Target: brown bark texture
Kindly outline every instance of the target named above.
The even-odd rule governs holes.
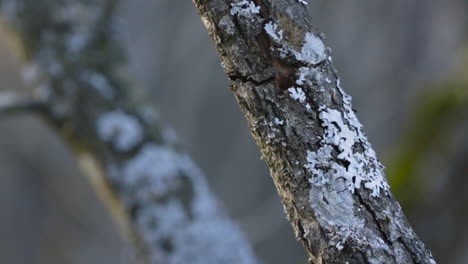
[[[407,221],[400,206],[390,192],[383,169],[366,137],[351,105],[351,98],[341,89],[339,76],[332,63],[331,50],[323,43],[324,35],[315,28],[309,11],[315,6],[311,0],[193,0],[199,14],[216,46],[224,69],[231,82],[230,86],[247,120],[252,133],[270,170],[272,178],[283,203],[285,212],[295,231],[297,239],[301,241],[309,254],[311,263],[435,263],[430,252],[419,239]],[[358,62],[354,70],[359,71]]]

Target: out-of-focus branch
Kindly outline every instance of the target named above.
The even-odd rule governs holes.
[[[15,114],[32,113],[38,113],[38,114],[46,112],[47,106],[41,102],[37,100],[30,98],[27,99],[19,94],[14,92],[0,92],[0,116],[5,115]]]
[[[257,263],[250,246],[238,228],[226,215],[211,192],[203,175],[187,155],[181,152],[166,136],[165,127],[156,117],[151,105],[133,96],[134,85],[125,79],[125,57],[115,32],[112,16],[116,1],[94,0],[90,1],[20,0],[0,0],[0,12],[2,21],[16,40],[25,58],[27,80],[35,89],[38,100],[45,103],[48,109],[45,117],[70,144],[77,155],[83,168],[98,191],[105,199],[125,231],[138,244],[138,254],[140,262],[169,264],[188,263],[212,264],[217,263]]]
[[[391,194],[381,165],[369,143],[351,106],[351,98],[342,90],[337,73],[332,64],[331,53],[322,40],[322,34],[315,29],[309,10],[314,7],[312,1],[302,0],[214,0],[210,1],[194,0],[195,5],[216,46],[226,73],[231,80],[231,88],[249,124],[252,133],[267,163],[288,217],[296,232],[309,254],[311,263],[435,263],[430,253],[418,238],[406,220],[400,206]]]

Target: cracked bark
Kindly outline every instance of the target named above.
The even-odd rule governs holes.
[[[125,69],[125,56],[116,33],[117,27],[112,18],[116,0],[66,0],[62,1],[50,0],[0,0],[0,17],[2,23],[15,41],[24,58],[24,75],[27,82],[34,88],[35,96],[29,100],[6,100],[0,107],[4,113],[26,111],[33,111],[45,118],[70,145],[91,182],[115,215],[126,236],[136,244],[138,260],[142,263],[196,263],[241,263],[252,264],[257,262],[249,244],[238,228],[225,213],[210,190],[204,176],[191,160],[165,133],[166,128],[156,117],[151,105],[134,95],[134,85],[127,80]]]
[[[430,253],[416,235],[407,221],[400,206],[388,189],[382,167],[364,135],[351,107],[350,98],[341,89],[338,75],[332,64],[330,49],[323,45],[323,36],[314,26],[307,8],[313,8],[313,2],[307,5],[295,0],[241,0],[193,0],[200,16],[215,44],[225,71],[231,82],[230,86],[247,120],[252,133],[268,166],[288,217],[299,239],[309,254],[311,263],[436,263]]]

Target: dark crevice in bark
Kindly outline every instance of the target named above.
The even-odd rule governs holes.
[[[260,80],[260,81],[255,80],[250,76],[243,76],[240,74],[232,75],[232,74],[227,77],[232,81],[235,82],[235,81],[239,81],[243,83],[251,82],[252,83],[256,86],[262,86],[273,81],[275,77],[271,77],[264,80]]]
[[[413,263],[418,264],[428,264],[424,262],[420,262],[417,258],[413,252],[413,251],[405,242],[402,237],[399,237],[398,236],[397,241],[401,243],[408,252],[410,252],[410,255],[412,259]]]
[[[358,190],[354,193],[358,198],[361,204],[371,216],[371,218],[381,235],[381,237],[385,243],[389,246],[389,248],[393,251],[395,250],[394,243],[390,238],[385,231],[383,226],[376,213],[362,196],[360,192],[362,190]],[[396,263],[396,260],[394,256],[391,253],[389,254],[394,260]]]
[[[355,193],[359,200],[361,205],[363,205],[366,210],[371,216],[374,223],[377,228],[382,235],[382,237],[387,244],[392,247],[393,247],[393,243],[387,235],[382,226],[379,219],[378,218],[376,213],[367,203],[367,201],[365,201],[360,193],[361,190],[357,190]]]

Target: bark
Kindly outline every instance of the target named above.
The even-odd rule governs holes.
[[[77,1],[35,0],[0,0],[0,13],[3,24],[15,40],[25,60],[24,78],[34,88],[35,96],[32,100],[3,100],[0,108],[8,112],[22,110],[39,112],[71,146],[91,181],[112,209],[126,234],[130,236],[138,246],[138,258],[142,263],[257,263],[252,250],[237,226],[228,218],[211,192],[203,175],[187,155],[177,147],[167,129],[157,118],[151,106],[142,99],[134,96],[134,87],[125,74],[125,59],[112,15],[116,2],[112,0]]]
[[[399,204],[391,194],[381,165],[363,132],[362,128],[351,106],[351,98],[341,89],[338,75],[332,64],[331,51],[323,42],[324,36],[314,27],[309,10],[314,7],[312,1],[298,0],[228,0],[193,0],[195,5],[218,50],[225,71],[231,81],[231,88],[247,120],[252,133],[270,170],[273,180],[284,205],[285,212],[296,233],[297,239],[301,241],[309,254],[311,263],[435,263],[430,252],[418,238],[407,221]]]

